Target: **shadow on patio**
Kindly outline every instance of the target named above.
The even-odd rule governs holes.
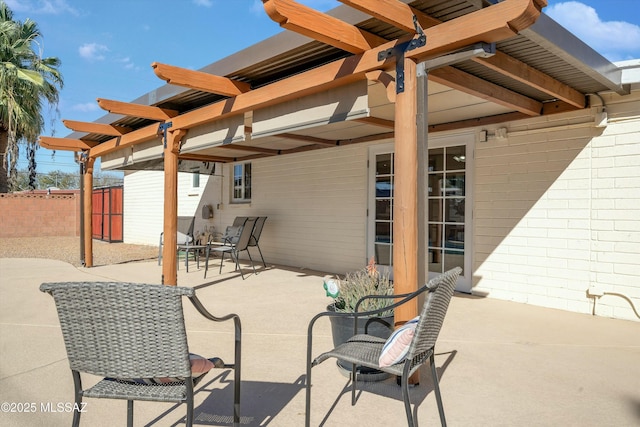
[[[631,426],[640,423],[638,380],[640,376],[640,325],[636,322],[609,319],[504,301],[455,294],[436,348],[436,360],[447,420],[453,426],[504,425]],[[203,280],[203,269],[179,270],[179,285],[193,287],[209,311],[218,315],[234,312],[241,316],[243,332],[241,410],[242,426],[300,426],[304,424],[304,382],[307,326],[310,319],[326,307],[328,300],[322,288],[322,273],[301,269],[271,267],[243,279],[230,268]],[[73,402],[73,385],[52,299],[37,289],[44,281],[121,281],[159,283],[161,271],[155,260],[83,269],[60,261],[20,258],[1,258],[0,265],[0,395],[3,402],[36,402],[39,411],[28,413],[0,412],[0,426],[69,426],[71,413],[40,411],[40,403]],[[346,380],[330,360],[314,368],[311,423],[319,426],[405,425],[405,417],[400,392],[393,379],[363,385],[356,406],[351,406]],[[231,372],[214,370],[196,392],[196,425],[229,426],[232,413]],[[184,305],[190,351],[210,357],[233,358],[233,325],[214,324],[200,317],[189,303]],[[99,427],[126,424],[126,402],[88,398],[87,412],[82,415],[82,425]],[[162,426],[183,424],[184,407],[144,401],[136,407],[135,425]],[[428,370],[423,370],[421,384],[410,391],[420,425],[440,425]],[[313,351],[321,352],[332,347],[329,321],[317,323]]]

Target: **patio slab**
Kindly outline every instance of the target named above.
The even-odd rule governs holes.
[[[640,424],[640,323],[602,318],[504,301],[455,294],[439,340],[436,359],[449,426],[600,426],[604,425],[633,426]],[[234,312],[240,315],[243,327],[241,424],[249,426],[302,426],[304,422],[304,385],[307,323],[330,302],[321,287],[323,272],[272,267],[242,280],[228,263],[220,276],[215,267],[204,280],[204,269],[193,266],[187,274],[182,265],[178,273],[180,286],[193,286],[208,309],[218,315]],[[52,299],[37,289],[44,281],[123,281],[160,283],[161,269],[155,261],[104,266],[87,269],[57,261],[42,259],[0,259],[0,401],[35,404],[34,413],[0,412],[1,426],[69,426],[72,415],[65,411],[64,403],[72,402],[73,385]],[[312,425],[332,426],[374,426],[405,425],[405,417],[399,389],[393,379],[378,383],[366,383],[355,408],[351,406],[347,379],[341,376],[331,360],[313,369]],[[196,425],[227,426],[231,424],[232,394],[231,372],[216,369],[205,379],[203,389],[196,394]],[[213,323],[201,318],[187,302],[185,311],[191,351],[232,361],[233,328],[231,323]],[[88,399],[81,425],[101,427],[125,424],[126,405],[123,401]],[[185,407],[171,404],[136,402],[135,425],[156,426],[181,425]],[[428,371],[423,368],[421,384],[411,390],[420,425],[440,425]],[[314,334],[314,354],[331,346],[329,322],[320,322]],[[86,383],[96,380],[87,376]]]

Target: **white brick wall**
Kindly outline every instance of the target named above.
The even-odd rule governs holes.
[[[589,111],[564,114],[543,119],[533,119],[507,125],[509,136],[506,140],[493,139],[476,145],[474,256],[474,285],[476,290],[488,293],[492,297],[586,313],[592,313],[594,300],[588,297],[586,291],[591,285],[614,295],[605,295],[596,302],[596,315],[638,320],[632,309],[631,303],[640,310],[640,141],[640,92],[636,91],[630,96],[622,97],[612,94],[605,96],[610,123],[605,129],[575,125],[590,120]],[[625,121],[631,111],[635,117]]]

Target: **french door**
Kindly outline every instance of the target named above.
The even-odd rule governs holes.
[[[427,264],[430,278],[457,266],[463,267],[463,271],[456,289],[463,292],[471,292],[471,204],[471,183],[469,178],[472,167],[473,134],[466,134],[437,138],[429,137],[427,190],[428,216],[427,220],[428,240]],[[393,267],[393,240],[394,164],[393,144],[385,144],[369,148],[369,205],[368,228],[368,257],[375,256],[376,263],[382,267]]]

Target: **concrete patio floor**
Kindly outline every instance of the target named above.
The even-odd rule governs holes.
[[[640,426],[640,323],[602,318],[498,300],[455,294],[438,342],[436,359],[448,425],[457,426]],[[182,265],[179,271],[179,285],[194,287],[208,309],[218,316],[235,311],[242,319],[242,424],[248,426],[304,426],[304,386],[307,322],[330,302],[322,288],[321,272],[272,267],[241,279],[229,262],[219,276],[215,260],[205,280],[202,269],[192,265],[188,274]],[[22,409],[25,404],[35,403],[35,413],[7,412],[3,402],[0,422],[1,426],[69,426],[71,413],[51,411],[60,403],[73,402],[73,386],[52,298],[37,289],[45,281],[122,281],[159,283],[162,269],[154,262],[141,262],[79,269],[58,260],[0,258],[0,401],[14,403],[9,409]],[[393,380],[365,384],[356,406],[352,408],[347,383],[331,359],[313,370],[312,425],[339,426],[406,426],[400,391]],[[216,369],[207,375],[196,395],[195,425],[230,426],[232,411],[232,372]],[[233,323],[212,323],[198,315],[188,302],[184,305],[191,351],[204,355],[233,360]],[[126,402],[89,398],[80,425],[96,427],[126,425]],[[135,402],[135,426],[172,426],[183,425],[184,405]],[[440,425],[428,369],[423,369],[421,383],[411,391],[420,426]],[[319,323],[315,333],[314,353],[331,348],[329,321]],[[84,377],[86,385],[95,379]]]

